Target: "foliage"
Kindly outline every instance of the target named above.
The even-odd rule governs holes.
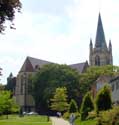
[[[77,71],[73,69],[72,70],[69,66],[65,65],[51,64],[47,64],[49,65],[46,65],[41,68],[40,69],[32,79],[32,94],[34,98],[36,105],[37,106],[41,107],[40,111],[47,108],[48,107],[50,98],[54,97],[53,96],[54,91],[55,93],[56,88],[61,87],[66,87],[67,91],[68,99],[69,100],[73,98],[73,99],[78,100],[78,96],[79,90],[77,86],[79,86],[79,75]]]
[[[69,112],[65,112],[63,115],[63,118],[67,120],[69,120],[70,114]],[[76,119],[80,117],[80,116],[79,112],[76,112],[72,114],[75,114],[75,117]]]
[[[11,93],[8,91],[1,91],[0,94],[0,114],[7,114],[11,112],[16,112],[20,109],[19,108],[15,103],[11,97]]]
[[[51,108],[52,110],[62,112],[67,110],[69,105],[68,106],[67,99],[67,91],[65,87],[63,88],[57,88],[53,98],[51,100]]]
[[[5,30],[6,26],[5,28],[4,24],[7,20],[12,22],[14,19],[15,15],[15,11],[18,10],[19,13],[21,6],[21,4],[19,0],[0,0],[0,31],[1,33]],[[11,28],[13,28],[12,24],[10,27]]]
[[[14,100],[12,98],[12,103],[10,111],[10,113],[18,113],[20,109],[20,106],[16,104]]]
[[[69,112],[65,112],[63,115],[64,120],[65,119],[68,119],[69,120],[70,113]]]
[[[90,120],[88,119],[93,119],[97,117],[97,112],[96,111],[92,111],[88,113],[88,115],[87,119]]]
[[[94,83],[97,79],[99,76],[103,75],[112,76],[118,74],[119,74],[119,67],[110,65],[105,65],[107,66],[102,66],[98,67],[100,66],[95,66],[89,67],[85,73],[80,74],[80,82],[79,80],[80,84],[80,94],[85,95],[85,93],[89,91],[91,89],[92,83]]]
[[[0,85],[0,91],[3,91],[5,89],[5,85],[1,84]]]
[[[96,106],[96,111],[98,112],[103,110],[107,110],[111,108],[112,108],[112,104],[111,95],[111,90],[109,86],[107,85],[106,84],[103,88],[98,91],[95,102]]]
[[[80,121],[80,119],[76,119],[75,121],[75,125],[97,125],[97,121],[96,120],[92,120],[92,119],[84,121]]]
[[[78,107],[76,101],[73,99],[71,99],[71,101],[69,105],[69,113],[73,113],[78,112]]]
[[[81,120],[85,120],[88,115],[88,113],[92,111],[93,109],[94,111],[94,106],[91,94],[90,92],[87,92],[83,99],[81,106],[80,112],[81,116]]]
[[[115,107],[112,109],[107,111],[103,111],[99,113],[99,117],[97,118],[98,122],[98,125],[100,124],[105,125],[118,125],[119,123],[119,107]]]

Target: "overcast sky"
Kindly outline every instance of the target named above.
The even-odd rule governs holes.
[[[6,35],[1,35],[0,45],[0,65],[3,69],[2,73],[1,82],[2,83],[6,84],[6,79],[9,75],[11,71],[15,77],[16,76],[27,56],[29,56],[49,61],[54,62],[61,64],[72,64],[76,63],[83,62],[89,59],[89,46],[90,38],[92,38],[94,44],[95,40],[96,30],[99,11],[100,11],[102,19],[106,40],[108,45],[110,39],[112,40],[113,52],[113,59],[114,65],[119,65],[119,45],[118,47],[119,39],[119,0],[61,0],[22,0],[23,7],[22,8],[22,13],[16,15],[15,24],[16,30],[10,30],[9,28],[5,31]]]

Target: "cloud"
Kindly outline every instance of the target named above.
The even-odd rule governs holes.
[[[39,0],[35,1],[31,0],[30,2],[27,0],[23,0],[23,14],[17,14],[15,24],[16,30],[11,30],[7,29],[6,34],[7,35],[1,36],[0,57],[1,57],[0,66],[3,67],[3,78],[1,82],[6,83],[6,78],[11,71],[15,76],[20,69],[26,56],[31,56],[42,59],[51,61],[53,62],[70,64],[73,63],[78,63],[89,59],[89,46],[90,36],[93,40],[93,44],[95,41],[95,36],[96,32],[98,15],[99,11],[99,5],[98,0],[59,0],[61,1],[55,0]],[[119,63],[117,42],[119,41],[118,37],[119,35],[119,26],[117,25],[119,21],[119,17],[118,15],[119,11],[118,6],[119,2],[116,0],[106,0],[102,2],[101,9],[100,9],[107,42],[110,38],[112,39],[113,51],[114,61],[114,65]]]
[[[24,9],[25,9],[30,12],[33,13],[46,13],[52,15],[56,15],[60,16],[62,15],[66,15],[66,7],[71,6],[77,2],[76,0],[36,0],[38,1],[31,0],[28,5],[28,1],[24,0],[23,1],[23,5]]]

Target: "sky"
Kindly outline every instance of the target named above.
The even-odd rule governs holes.
[[[0,44],[0,65],[3,69],[0,83],[6,84],[6,80],[10,73],[12,72],[14,76],[18,76],[17,75],[27,56],[29,56],[61,64],[73,64],[83,62],[89,59],[89,46],[90,38],[92,38],[94,45],[95,40],[99,11],[101,14],[106,40],[108,46],[110,38],[112,42],[113,54],[113,61],[114,65],[119,65],[119,49],[118,45],[119,39],[119,9],[118,4],[119,6],[119,0],[60,0],[29,0],[21,0],[22,4],[22,8],[21,13],[17,13],[14,21],[16,30],[12,30],[8,27],[5,32],[5,35],[1,35]]]

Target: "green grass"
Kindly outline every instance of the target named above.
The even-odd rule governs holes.
[[[96,120],[93,120],[81,121],[78,119],[75,121],[75,125],[96,125]]]
[[[5,117],[1,119],[3,120],[0,120],[0,125],[51,125],[51,124],[50,120],[48,123],[47,118],[47,116],[27,116],[21,117],[14,115],[9,115],[9,118],[7,119],[5,119]]]

